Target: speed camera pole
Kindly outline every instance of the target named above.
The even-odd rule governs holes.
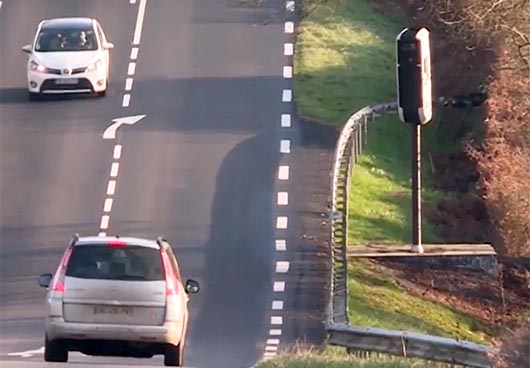
[[[421,139],[422,125],[426,124],[432,119],[432,95],[430,46],[429,31],[425,28],[406,28],[396,38],[396,56],[398,107],[399,115],[402,121],[411,125],[411,176],[412,198],[412,251],[423,254],[421,216]]]
[[[412,244],[413,250],[423,254],[422,240],[421,201],[421,139],[422,125],[420,124],[411,125],[411,155],[412,203]]]

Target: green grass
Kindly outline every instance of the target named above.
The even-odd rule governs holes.
[[[397,330],[405,330],[472,341],[482,344],[489,343],[496,332],[471,316],[456,310],[428,300],[412,295],[395,281],[392,277],[386,276],[383,267],[367,260],[351,262],[349,269],[349,313],[350,323],[358,326],[375,327]]]
[[[320,368],[324,367],[329,368],[417,368],[450,367],[450,365],[441,363],[430,363],[415,359],[409,359],[394,357],[377,357],[360,359],[354,356],[350,356],[345,353],[344,349],[339,349],[335,347],[329,347],[322,352],[300,351],[289,354],[282,354],[277,358],[257,364],[256,368]]]

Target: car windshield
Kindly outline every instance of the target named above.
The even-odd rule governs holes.
[[[119,248],[112,247],[106,244],[98,244],[94,245],[82,245],[74,247],[66,271],[66,276],[89,279],[120,280],[131,280],[150,281],[165,280],[164,272],[160,254],[157,249],[140,246],[129,245]]]
[[[57,52],[80,51],[93,51],[98,49],[97,39],[93,30],[91,29],[43,29],[39,34],[35,46],[35,51],[42,52]]]

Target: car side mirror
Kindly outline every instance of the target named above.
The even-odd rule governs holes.
[[[200,288],[200,286],[198,282],[194,280],[187,280],[186,282],[185,289],[187,294],[195,294],[199,292]]]
[[[104,47],[104,48],[109,50],[114,48],[114,44],[110,42],[105,42]]]
[[[26,45],[22,47],[22,51],[27,53],[31,53],[32,51],[32,45]]]
[[[45,273],[45,274],[40,275],[39,280],[39,286],[43,287],[48,288],[50,284],[53,277],[53,275],[49,273]]]

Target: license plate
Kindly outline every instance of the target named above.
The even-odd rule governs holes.
[[[94,309],[94,314],[97,315],[101,314],[118,315],[132,315],[133,307],[110,306],[109,306],[95,306]]]
[[[66,79],[57,79],[55,80],[55,84],[64,85],[76,84],[78,83],[78,79],[76,78],[68,78]]]

